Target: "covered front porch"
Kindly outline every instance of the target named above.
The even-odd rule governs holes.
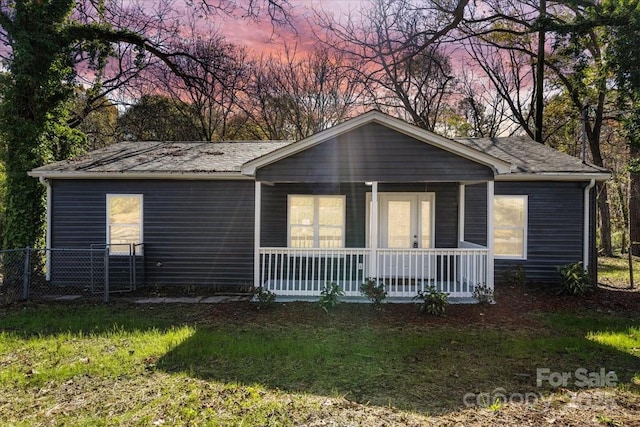
[[[455,298],[471,298],[475,287],[479,285],[494,286],[493,218],[494,181],[497,174],[511,171],[511,164],[376,111],[372,111],[244,164],[241,173],[255,179],[254,284],[289,298],[317,298],[327,283],[336,283],[348,297],[360,296],[359,287],[371,278],[385,285],[389,298],[408,300],[431,285]],[[464,188],[477,185],[472,193]]]
[[[484,284],[494,288],[492,239],[485,238],[492,235],[493,204],[486,202],[486,206],[475,206],[473,212],[486,211],[486,234],[482,232],[488,245],[479,245],[465,239],[465,224],[476,219],[466,214],[466,187],[477,183],[423,183],[389,184],[374,182],[311,185],[313,192],[331,197],[345,197],[344,229],[324,239],[308,240],[297,238],[294,230],[291,195],[310,192],[308,185],[285,183],[278,184],[255,182],[255,238],[254,283],[288,300],[300,300],[317,299],[327,283],[336,283],[348,299],[363,298],[359,287],[372,277],[385,286],[388,300],[396,302],[409,301],[420,292],[432,286],[448,294],[452,301],[471,302],[475,286]],[[486,201],[493,201],[494,181],[481,182],[486,189]]]

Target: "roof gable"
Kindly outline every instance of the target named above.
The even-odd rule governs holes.
[[[450,139],[441,136],[375,110],[373,110],[347,121],[282,148],[244,164],[241,170],[243,174],[255,176],[257,169],[274,163],[323,143],[333,140],[337,137],[353,131],[370,123],[376,123],[398,132],[418,141],[428,144],[456,155],[492,168],[495,173],[508,173],[512,167],[510,163],[482,152]]]
[[[258,181],[270,182],[448,182],[493,180],[495,174],[491,167],[452,153],[448,151],[420,141],[377,123],[370,122],[334,137],[256,169],[255,176]]]

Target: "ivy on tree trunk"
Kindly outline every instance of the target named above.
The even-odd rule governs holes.
[[[69,112],[66,107],[74,92],[76,58],[89,56],[98,67],[106,63],[110,44],[121,42],[136,46],[139,50],[148,52],[167,64],[175,74],[182,75],[171,61],[180,53],[166,53],[143,36],[125,29],[115,29],[107,24],[81,23],[70,18],[77,2],[73,0],[17,0],[0,6],[0,26],[9,42],[10,56],[6,73],[0,75],[0,155],[5,165],[6,177],[6,212],[3,233],[3,248],[13,248],[42,246],[44,233],[44,187],[35,179],[27,175],[28,171],[53,161],[68,158],[83,151],[87,145],[85,135],[69,126]],[[98,14],[104,7],[100,0],[94,5]]]
[[[69,40],[63,35],[75,2],[71,0],[50,0],[45,2],[16,1],[11,9],[4,9],[0,15],[0,23],[6,32],[12,49],[8,70],[0,80],[0,92],[3,100],[0,109],[0,127],[2,134],[1,152],[6,174],[6,210],[3,248],[16,248],[28,246],[41,246],[44,233],[44,187],[35,179],[27,175],[27,171],[75,151],[73,146],[84,142],[82,134],[67,127],[64,104],[73,93],[74,67]]]

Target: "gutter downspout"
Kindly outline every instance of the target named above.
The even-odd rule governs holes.
[[[590,260],[589,252],[590,234],[589,236],[590,228],[590,191],[595,185],[595,179],[591,179],[589,184],[584,190],[584,208],[583,231],[583,268],[586,273],[589,269],[589,258]]]
[[[44,176],[40,176],[39,179],[40,184],[44,185],[46,189],[46,228],[45,253],[46,259],[45,261],[46,279],[48,282],[51,278],[50,268],[51,258],[50,254],[51,242],[51,221],[52,195],[52,191],[50,183]]]

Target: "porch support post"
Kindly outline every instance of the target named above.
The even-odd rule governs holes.
[[[464,184],[459,184],[459,190],[458,194],[459,198],[458,205],[458,246],[460,247],[461,242],[465,241],[465,190],[466,188]]]
[[[260,282],[260,249],[261,241],[260,243],[261,225],[261,182],[257,181],[255,182],[254,205],[254,279],[253,283],[255,288],[262,286]]]
[[[487,258],[487,286],[493,289],[494,285],[494,207],[494,181],[492,180],[487,182],[487,247],[488,251]]]
[[[378,221],[379,217],[378,200],[378,182],[372,182],[371,186],[372,188],[371,212],[370,225],[370,253],[369,274],[369,278],[377,280],[378,277],[377,266],[378,238]]]

